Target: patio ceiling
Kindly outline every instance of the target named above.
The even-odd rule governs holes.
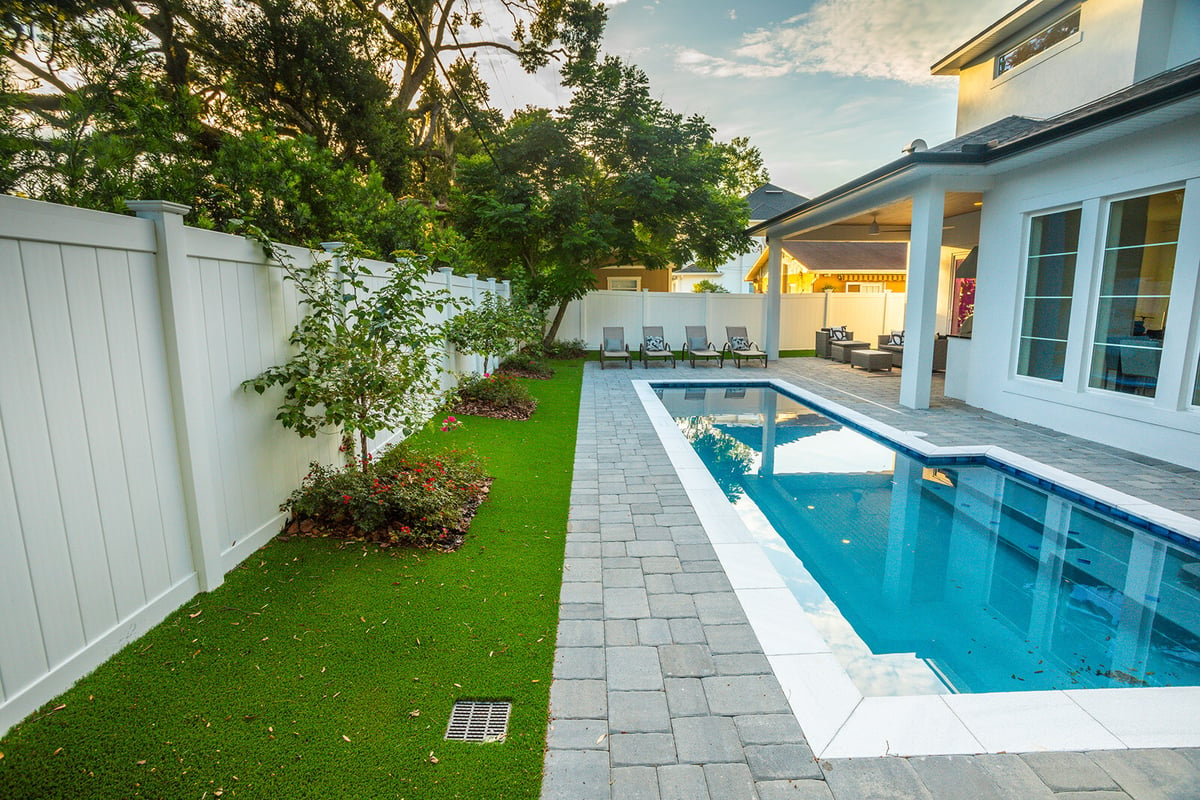
[[[910,235],[912,216],[912,197],[906,197],[870,210],[858,212],[830,224],[800,233],[785,236],[784,240],[865,241],[907,241]],[[944,232],[944,245],[968,248],[977,244],[980,210],[983,202],[981,192],[951,191],[945,193]],[[877,234],[870,233],[869,229],[873,221],[880,227]]]

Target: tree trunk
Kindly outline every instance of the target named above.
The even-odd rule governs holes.
[[[543,346],[548,346],[554,342],[558,331],[570,301],[568,300],[562,300],[559,305],[553,320],[543,340]]]

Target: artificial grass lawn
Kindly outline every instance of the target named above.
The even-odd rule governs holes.
[[[372,798],[535,798],[539,795],[582,367],[578,362],[555,362],[555,380],[527,382],[540,404],[531,421],[518,422],[469,417],[460,430],[424,435],[442,444],[473,447],[495,480],[462,548],[454,553],[393,549],[321,539],[274,540],[229,574],[224,585],[195,599],[0,739],[0,799],[133,797]],[[513,700],[508,741],[486,745],[443,740],[453,700],[460,698]]]

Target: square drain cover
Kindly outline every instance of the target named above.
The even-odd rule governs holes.
[[[448,740],[479,742],[503,741],[506,736],[509,717],[511,709],[511,702],[505,701],[469,700],[457,700],[454,705],[445,737]]]

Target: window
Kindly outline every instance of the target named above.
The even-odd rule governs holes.
[[[609,290],[628,291],[640,291],[641,287],[641,279],[638,277],[609,277],[607,280]]]
[[[1031,221],[1017,368],[1017,374],[1061,382],[1063,377],[1077,255],[1081,213],[1079,208],[1035,217]]]
[[[1180,189],[1113,203],[1110,207],[1098,306],[1089,385],[1095,388],[1151,396],[1155,394],[1173,274],[1184,192]]]
[[[1080,11],[1077,7],[1074,11],[1035,33],[1014,47],[996,57],[994,77],[998,77],[1078,32],[1080,27]]]

